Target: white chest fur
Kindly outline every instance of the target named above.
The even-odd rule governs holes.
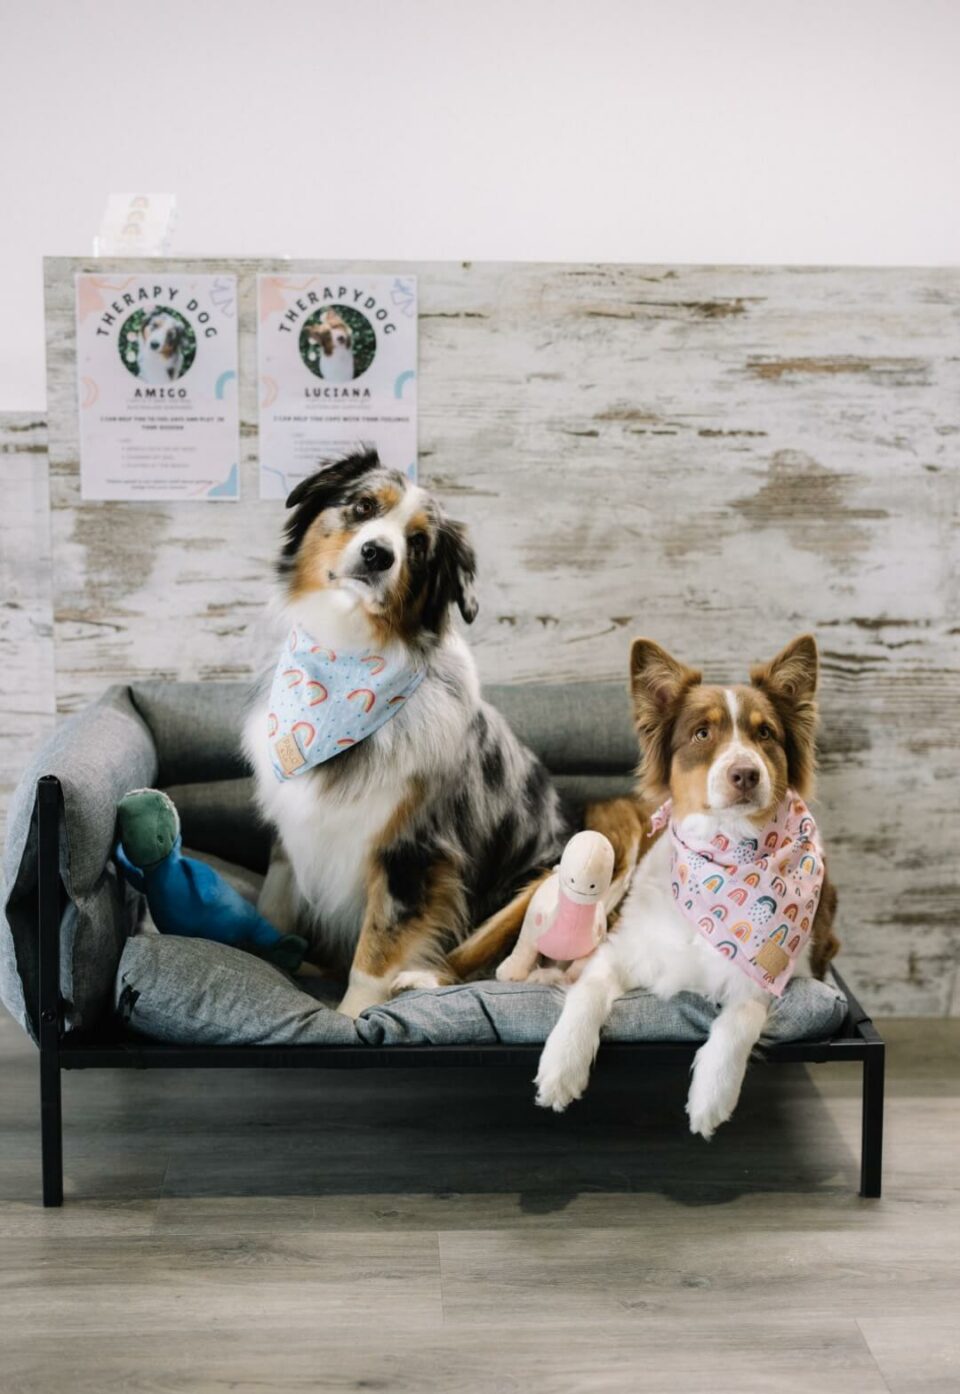
[[[329,356],[321,354],[320,359],[320,371],[324,380],[334,383],[344,383],[351,382],[354,377],[354,356],[352,351],[337,344]]]
[[[403,796],[407,781],[384,776],[374,788],[366,782],[359,791],[348,783],[334,794],[310,775],[279,781],[271,765],[266,738],[268,701],[264,700],[250,713],[245,730],[245,746],[255,768],[259,806],[276,828],[291,866],[300,898],[321,924],[323,943],[349,958],[361,926],[365,903],[366,875],[370,851]]]
[[[461,760],[466,729],[480,696],[474,663],[464,642],[451,632],[430,659],[426,677],[398,715],[368,738],[376,752],[375,764],[356,777],[328,780],[319,772],[281,780],[275,775],[267,743],[269,691],[264,692],[246,719],[243,744],[255,774],[257,800],[265,817],[273,824],[290,864],[300,902],[317,924],[322,948],[349,962],[365,912],[367,879],[374,851],[388,822],[410,790],[412,782],[450,778]],[[371,643],[353,596],[340,592],[320,592],[279,617],[283,633],[295,622],[334,648],[355,649]]]

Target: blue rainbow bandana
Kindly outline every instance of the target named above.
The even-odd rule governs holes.
[[[275,773],[280,780],[289,779],[327,761],[368,737],[393,717],[422,681],[425,670],[408,658],[388,658],[368,650],[352,652],[320,645],[300,627],[290,633],[279,660],[272,684],[268,721],[268,744]]]

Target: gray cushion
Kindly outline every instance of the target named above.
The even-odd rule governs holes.
[[[520,739],[532,748],[555,775],[624,775],[636,766],[637,746],[625,682],[548,683],[489,685],[483,696],[501,711]],[[132,685],[131,698],[153,735],[157,749],[161,782],[165,785],[233,779],[245,773],[237,738],[251,691],[250,684],[217,682],[195,683],[142,682]]]
[[[487,981],[428,991],[412,991],[365,1013],[357,1023],[359,1034],[370,1044],[538,1043],[544,1041],[560,1016],[565,993],[557,987]],[[719,1009],[711,1002],[693,993],[681,993],[667,1002],[639,989],[617,1000],[602,1035],[610,1041],[697,1041],[704,1040]],[[846,1000],[833,984],[799,978],[790,983],[782,998],[774,1002],[764,1042],[825,1038],[837,1033],[846,1013]]]
[[[196,851],[224,858],[257,872],[265,873],[269,860],[271,837],[268,828],[259,820],[254,803],[254,781],[249,778],[216,780],[188,784],[165,785],[165,790],[176,806],[180,817],[184,842]]]
[[[135,683],[131,689],[132,701],[152,732],[158,755],[159,779],[163,786],[233,779],[248,773],[239,745],[239,737],[246,708],[252,693],[252,684],[237,682],[157,682]]]
[[[136,1032],[164,1042],[229,1045],[276,1044],[357,1044],[354,1023],[298,988],[284,973],[255,956],[212,941],[141,932],[129,938],[124,948],[116,980],[116,1005],[122,1019]]]
[[[364,1013],[355,1024],[331,1009],[328,985],[306,977],[295,982],[253,956],[214,942],[140,933],[126,943],[117,977],[116,1004],[131,1029],[158,1040],[188,1044],[395,1044],[536,1043],[543,1042],[559,1016],[564,996],[559,988],[491,981],[427,991],[412,991]],[[705,1037],[718,1009],[704,999],[686,992],[666,1003],[645,992],[633,992],[617,1002],[603,1035],[609,1040],[698,1041]],[[765,1041],[812,1039],[833,1035],[845,1019],[845,1000],[833,984],[797,978],[774,1006]]]
[[[28,766],[10,804],[4,864],[4,901],[0,927],[0,996],[12,1015],[36,1038],[36,1010],[38,990],[36,784],[40,775],[55,774],[63,788],[63,813],[60,832],[59,873],[65,899],[61,937],[61,993],[64,1000],[66,1025],[71,1029],[95,1023],[109,1005],[118,961],[137,904],[117,880],[111,860],[118,799],[131,788],[153,784],[158,769],[151,734],[131,703],[127,688],[111,688],[99,701],[60,725]]]

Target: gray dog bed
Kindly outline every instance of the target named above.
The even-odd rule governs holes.
[[[247,690],[242,684],[147,684],[109,690],[101,700],[62,725],[26,771],[11,807],[5,866],[8,893],[0,935],[0,992],[11,1013],[37,1038],[37,844],[34,811],[36,778],[56,774],[64,796],[59,850],[61,887],[60,988],[65,1030],[90,1031],[116,1012],[122,1025],[141,1036],[179,1044],[517,1044],[544,1041],[559,1013],[563,994],[556,988],[488,983],[409,993],[365,1013],[355,1025],[330,1009],[339,991],[309,978],[291,979],[250,955],[216,943],[140,932],[143,900],[118,879],[112,862],[117,800],[132,787],[164,786],[177,804],[191,853],[212,861],[244,895],[255,899],[269,855],[269,838],[254,814],[251,782],[238,754],[237,739]],[[486,693],[551,770],[574,824],[585,801],[628,793],[637,752],[626,693],[619,684],[497,687]],[[618,1002],[605,1034],[616,1041],[699,1041],[716,1015],[712,1004],[687,993],[665,1004],[649,994],[634,993]],[[805,1040],[831,1035],[842,1025],[846,1001],[833,985],[798,980],[772,1010],[770,1041]]]

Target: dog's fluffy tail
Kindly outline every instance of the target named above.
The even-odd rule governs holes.
[[[457,979],[462,981],[476,975],[489,974],[516,942],[529,904],[536,890],[553,872],[545,870],[523,887],[507,905],[490,917],[463,942],[447,956],[447,964]]]
[[[490,917],[447,957],[447,966],[456,979],[461,981],[478,976],[489,976],[516,943],[527,909],[536,890],[553,872],[545,871],[534,877],[500,910]],[[625,894],[642,850],[646,848],[645,827],[649,827],[649,819],[644,818],[642,805],[633,798],[625,797],[586,806],[583,827],[605,834],[611,842],[615,855],[613,878],[605,900],[608,920],[612,919]]]

